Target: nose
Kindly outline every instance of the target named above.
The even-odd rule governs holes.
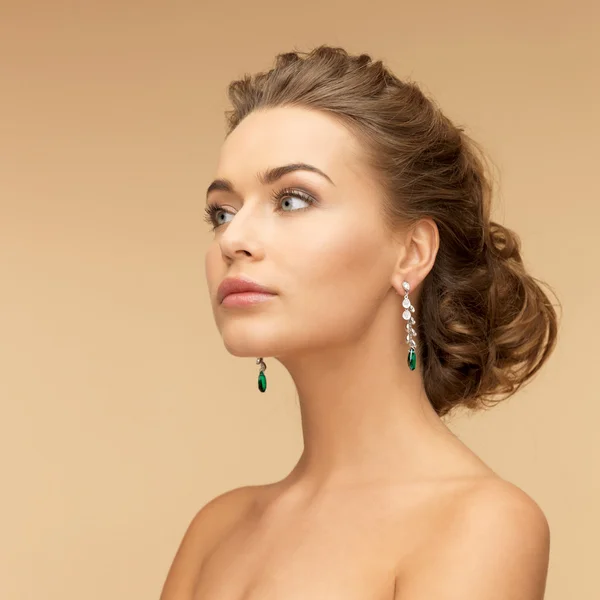
[[[260,259],[264,253],[261,231],[264,231],[264,218],[255,210],[253,214],[249,209],[249,203],[245,203],[243,207],[232,216],[227,224],[223,226],[224,230],[219,239],[219,243],[223,257],[227,262],[231,262],[237,259],[245,257],[251,257],[255,259]]]

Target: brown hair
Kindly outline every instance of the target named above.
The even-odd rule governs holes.
[[[526,272],[521,256],[519,237],[511,230],[490,220],[492,186],[486,156],[477,143],[442,113],[414,82],[400,80],[379,61],[373,62],[369,54],[350,55],[343,48],[321,45],[308,52],[288,52],[277,55],[273,69],[231,82],[227,92],[234,109],[226,111],[227,135],[253,110],[291,105],[322,111],[344,123],[361,142],[367,164],[373,169],[382,192],[382,213],[392,233],[398,224],[411,223],[425,217],[435,220],[441,241],[434,265],[422,283],[417,309],[417,344],[426,394],[440,417],[459,406],[475,410],[490,407],[512,395],[537,372],[553,350],[557,336],[557,317],[553,306],[535,278]]]

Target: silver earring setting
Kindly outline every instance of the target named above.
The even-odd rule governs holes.
[[[407,361],[410,370],[415,370],[417,361],[416,344],[414,338],[418,335],[414,328],[415,320],[413,316],[415,309],[410,300],[408,294],[411,285],[405,280],[402,284],[404,291],[404,297],[402,303],[404,310],[402,314],[403,319],[406,321],[406,342],[409,346]]]

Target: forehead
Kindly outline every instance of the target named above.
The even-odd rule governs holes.
[[[310,163],[329,174],[333,180],[349,170],[354,171],[360,170],[360,160],[359,145],[353,135],[338,121],[322,112],[298,107],[278,107],[254,111],[245,117],[224,142],[220,152],[217,169],[218,176],[228,178],[254,178],[257,172],[287,163],[300,162]]]

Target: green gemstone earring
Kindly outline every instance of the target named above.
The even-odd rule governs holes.
[[[406,336],[406,343],[409,344],[409,349],[407,361],[410,370],[415,370],[417,361],[416,346],[414,339],[417,335],[417,333],[413,327],[415,324],[415,320],[413,316],[415,309],[408,296],[410,285],[407,281],[403,281],[402,286],[405,291],[402,305],[405,309],[402,315],[403,319],[407,321],[406,326],[407,335]]]
[[[262,392],[266,392],[267,384],[266,377],[264,373],[267,367],[263,360],[262,356],[261,358],[256,358],[256,364],[260,365],[260,369],[258,379],[258,389]]]

